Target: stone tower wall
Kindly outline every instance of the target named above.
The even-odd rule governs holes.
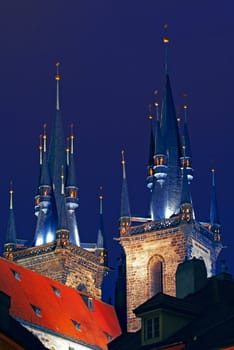
[[[179,263],[183,262],[186,255],[186,244],[184,232],[179,228],[173,228],[175,229],[170,229],[148,232],[144,234],[140,234],[124,236],[120,238],[121,243],[125,251],[126,257],[127,298],[127,317],[128,323],[127,327],[130,332],[137,331],[140,327],[140,319],[136,318],[133,312],[134,309],[151,297],[150,292],[150,262],[153,259],[158,260],[162,262],[163,282],[163,292],[174,296],[176,292],[175,279],[176,270]]]

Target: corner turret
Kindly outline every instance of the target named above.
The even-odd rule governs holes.
[[[189,135],[187,119],[187,115],[188,105],[186,104],[184,104],[184,127],[183,132],[182,151],[182,156],[180,157],[181,165],[181,169],[183,169],[185,165],[187,172],[188,182],[190,183],[193,179],[192,157],[191,147]]]

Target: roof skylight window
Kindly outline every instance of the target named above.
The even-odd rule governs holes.
[[[38,317],[42,317],[41,313],[41,309],[40,308],[36,306],[31,304],[31,306],[33,310]]]
[[[60,297],[61,296],[61,292],[60,291],[57,287],[51,286],[53,291],[57,297]]]
[[[21,280],[20,275],[21,274],[17,271],[13,270],[11,270],[16,280],[20,281]]]
[[[81,330],[80,329],[81,326],[79,325],[81,324],[74,320],[71,320],[73,324],[77,330]]]

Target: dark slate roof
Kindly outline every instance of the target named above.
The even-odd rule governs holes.
[[[161,308],[169,310],[177,311],[185,313],[185,314],[194,315],[198,314],[198,310],[197,305],[195,308],[194,306],[191,302],[168,295],[162,293],[158,293],[150,299],[148,300],[143,304],[138,307],[134,310],[133,310],[136,315],[138,316],[149,311],[155,310]]]
[[[153,311],[159,308],[169,309],[181,312],[192,312],[194,316],[187,325],[173,335],[161,342],[156,342],[150,345],[145,346],[141,346],[140,331],[121,336],[109,345],[109,350],[123,350],[127,348],[142,349],[146,350],[151,349],[182,349],[185,343],[186,349],[195,350],[203,350],[201,349],[211,350],[223,348],[230,346],[234,346],[234,282],[231,275],[224,273],[208,279],[206,286],[195,293],[189,295],[183,299],[173,297],[160,293],[155,296],[137,308],[135,311],[138,315],[142,312]]]

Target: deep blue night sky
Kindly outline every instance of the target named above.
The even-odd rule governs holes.
[[[121,148],[125,149],[131,210],[133,215],[145,216],[148,212],[149,198],[146,186],[146,166],[148,157],[149,125],[147,118],[147,105],[153,101],[153,90],[158,89],[160,100],[163,85],[164,71],[163,25],[168,22],[170,39],[169,58],[169,69],[176,108],[178,112],[182,111],[184,92],[188,95],[187,102],[189,106],[188,116],[193,154],[194,178],[192,192],[197,220],[205,221],[209,218],[210,167],[216,167],[217,193],[224,245],[229,246],[223,252],[221,257],[226,259],[230,272],[234,273],[233,238],[234,186],[233,170],[234,98],[234,41],[233,0],[216,1],[158,0],[52,0],[48,1],[8,0],[0,3],[0,104],[1,126],[0,151],[1,161],[0,186],[0,232],[2,245],[6,233],[9,181],[13,181],[15,214],[18,236],[22,238],[32,238],[35,230],[34,203],[39,172],[38,143],[43,124],[47,122],[49,134],[55,113],[55,61],[61,61],[61,104],[65,133],[69,134],[69,126],[72,121],[75,126],[75,149],[80,201],[78,216],[81,242],[91,242],[96,240],[98,221],[98,189],[102,184],[104,193],[104,216],[110,264],[114,268],[119,254],[118,243],[112,239],[118,235],[118,222],[120,206],[121,176]],[[113,283],[113,278],[109,278],[109,283]]]

